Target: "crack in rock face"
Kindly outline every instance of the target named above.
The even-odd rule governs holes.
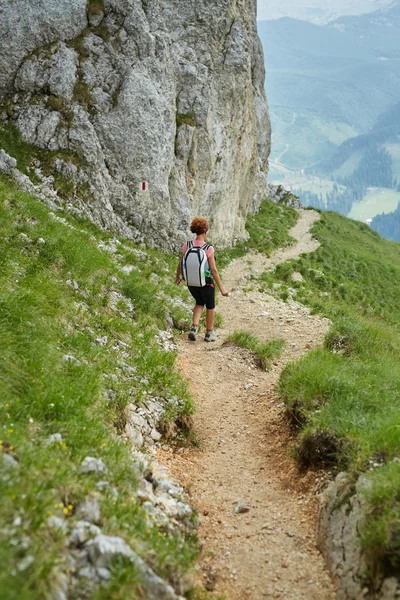
[[[214,242],[226,247],[246,237],[245,220],[249,210],[256,210],[260,201],[267,193],[268,158],[270,150],[270,123],[264,88],[263,54],[256,28],[255,1],[211,3],[204,0],[194,3],[187,0],[155,1],[149,4],[108,0],[100,14],[87,14],[86,1],[14,0],[3,9],[0,30],[0,89],[3,121],[13,122],[26,142],[39,148],[63,155],[63,170],[72,174],[73,202],[96,223],[138,240],[143,236],[164,248],[178,247],[186,238],[190,221],[196,213],[209,218]],[[65,160],[65,152],[71,153],[71,161]]]

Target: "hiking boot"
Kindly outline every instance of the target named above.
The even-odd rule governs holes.
[[[198,328],[196,326],[192,326],[188,335],[188,339],[193,340],[191,341],[196,341],[196,337],[197,331]]]
[[[206,342],[211,342],[216,341],[217,337],[214,331],[214,330],[210,331],[211,332],[207,331],[204,338],[205,343]]]

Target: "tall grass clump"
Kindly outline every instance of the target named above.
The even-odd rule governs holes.
[[[233,342],[237,345],[250,351],[254,354],[261,369],[267,370],[271,366],[271,362],[280,356],[286,342],[282,339],[277,339],[266,342],[261,341],[257,336],[249,332],[236,330],[228,337],[228,341]]]
[[[296,299],[310,306],[313,311],[332,319],[332,325],[326,337],[324,347],[312,351],[298,361],[287,366],[281,376],[280,389],[294,423],[299,429],[298,456],[309,464],[344,467],[356,473],[365,473],[371,482],[368,515],[362,535],[362,543],[370,558],[371,568],[391,574],[400,564],[400,551],[398,521],[400,509],[400,472],[398,460],[400,455],[400,305],[400,245],[381,238],[367,226],[332,213],[324,213],[311,232],[322,243],[317,251],[284,264],[284,268],[277,268],[273,278],[265,279],[265,287],[274,282],[289,282],[294,271],[302,273],[303,281],[292,281],[291,286],[296,289]],[[319,445],[318,440],[330,440]]]
[[[70,524],[76,520],[75,511],[84,498],[93,494],[100,503],[102,532],[123,537],[163,578],[179,578],[191,567],[196,553],[195,540],[159,527],[142,508],[136,493],[137,471],[128,441],[120,435],[124,428],[124,408],[129,403],[141,404],[156,396],[165,405],[165,419],[183,420],[193,413],[193,404],[185,384],[175,369],[176,352],[163,349],[159,336],[168,316],[181,318],[186,297],[174,284],[175,259],[154,251],[145,251],[128,242],[116,242],[111,235],[84,221],[59,212],[55,215],[33,198],[15,189],[5,179],[0,179],[0,373],[1,388],[0,493],[1,544],[0,596],[9,600],[47,598],[56,571],[68,573],[70,568],[65,534],[50,525],[48,519],[55,516]],[[134,598],[141,592],[135,572],[123,562],[113,564],[111,581],[98,592],[98,598]],[[80,474],[81,461],[88,455],[101,459],[107,467],[106,484],[99,489],[96,476]],[[157,285],[150,283],[150,271],[157,274]]]

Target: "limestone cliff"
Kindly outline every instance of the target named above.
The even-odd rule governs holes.
[[[64,180],[68,201],[90,215],[97,223],[138,239],[142,236],[164,247],[175,247],[186,237],[190,220],[196,213],[210,218],[213,240],[224,246],[245,235],[245,217],[265,195],[270,145],[270,125],[264,89],[264,68],[262,50],[256,29],[256,0],[67,0],[0,0],[0,89],[4,127],[17,127],[24,141],[47,152],[47,171]]]

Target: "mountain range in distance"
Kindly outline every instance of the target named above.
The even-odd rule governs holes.
[[[273,138],[270,166],[270,181],[282,183],[287,187],[307,189],[323,196],[332,190],[333,182],[338,176],[349,178],[358,167],[364,152],[370,151],[373,144],[386,149],[393,158],[393,181],[400,180],[400,139],[397,135],[398,105],[400,98],[400,1],[368,14],[343,16],[325,25],[319,25],[291,18],[258,22],[258,30],[264,49],[266,72],[266,89],[271,115]],[[396,207],[396,195],[391,192],[391,211]],[[395,133],[391,130],[391,123],[396,124]],[[381,212],[377,201],[375,214]]]
[[[258,0],[258,20],[273,20],[285,17],[290,17],[311,22],[315,24],[325,24],[338,18],[345,15],[357,15],[366,13],[370,13],[379,9],[390,5],[393,0],[304,0],[300,3],[296,0],[281,0],[279,3],[274,0]]]

